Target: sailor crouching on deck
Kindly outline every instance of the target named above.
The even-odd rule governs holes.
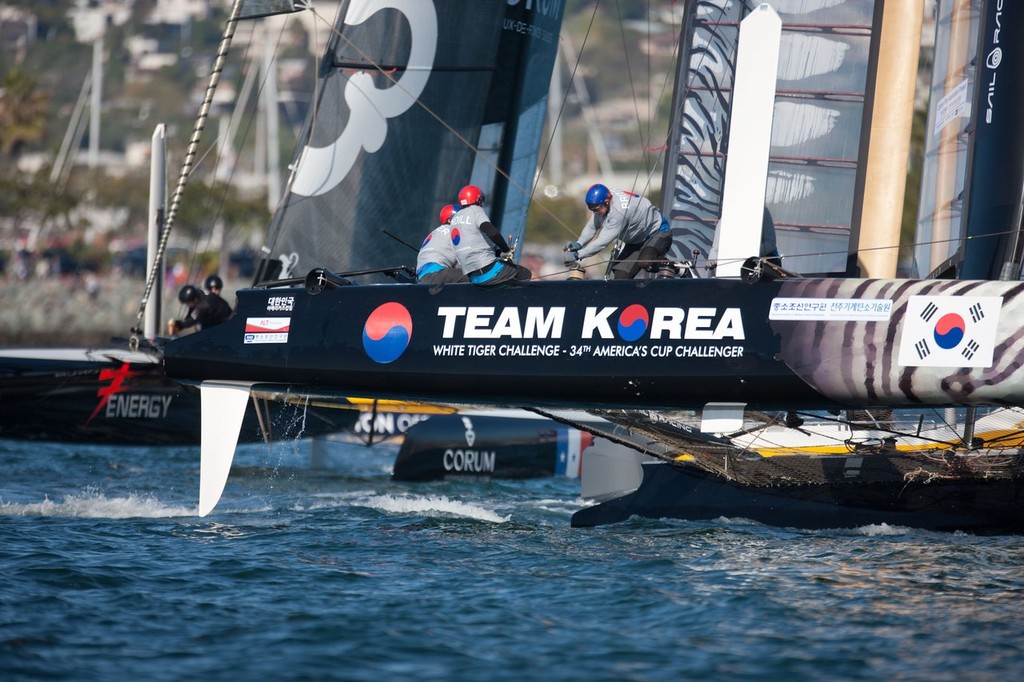
[[[424,240],[419,250],[416,268],[417,282],[427,284],[439,284],[468,282],[469,280],[461,271],[450,236],[450,221],[459,208],[451,204],[442,208],[440,214],[441,224],[430,232]]]
[[[566,243],[563,248],[565,264],[571,266],[586,258],[597,254],[618,238],[623,241],[624,247],[612,267],[615,279],[633,279],[641,269],[655,270],[666,260],[672,241],[668,222],[648,199],[624,190],[611,190],[603,184],[594,184],[588,190],[584,199],[591,214],[577,241]]]
[[[511,249],[496,226],[492,223],[482,207],[485,196],[479,187],[467,184],[460,192],[458,197],[461,208],[451,219],[451,241],[462,271],[472,283],[482,286],[498,286],[514,281],[528,280],[532,278],[531,270],[511,262]],[[502,254],[500,259],[495,253]]]
[[[233,311],[228,303],[215,293],[206,294],[193,285],[185,285],[179,292],[178,297],[180,302],[188,307],[189,311],[184,320],[170,320],[168,330],[172,335],[190,327],[195,327],[196,331],[215,326],[224,322],[231,317]]]

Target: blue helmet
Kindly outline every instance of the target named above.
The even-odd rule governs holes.
[[[585,198],[586,205],[591,208],[603,205],[607,202],[610,196],[610,191],[604,184],[593,184],[587,191]]]

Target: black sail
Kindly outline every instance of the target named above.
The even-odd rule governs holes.
[[[990,2],[986,4],[981,26],[980,47],[976,60],[977,78],[975,85],[974,125],[963,245],[963,259],[959,274],[960,279],[996,279],[1001,277],[1003,264],[1009,259],[1017,264],[1006,276],[1012,280],[1020,277],[1020,255],[1011,253],[1012,239],[1020,229],[1019,207],[1024,183],[1024,126],[1024,90],[1018,85],[1024,72],[1024,7],[1019,3]]]
[[[479,183],[487,195],[489,215],[505,234],[523,230],[563,7],[561,2],[480,2],[379,0],[343,3],[319,73],[317,95],[302,136],[287,191],[273,221],[263,255],[280,263],[280,270],[261,268],[262,276],[301,277],[317,266],[339,272],[414,264],[420,241],[437,224],[439,208],[455,201],[460,186]]]

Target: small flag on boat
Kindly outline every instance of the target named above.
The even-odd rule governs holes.
[[[969,367],[986,368],[992,365],[997,330],[1002,301],[1002,297],[933,296],[912,296],[907,305],[900,342],[898,361],[900,366]]]

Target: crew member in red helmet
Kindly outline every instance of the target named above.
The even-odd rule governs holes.
[[[451,241],[462,272],[475,284],[482,286],[497,286],[532,279],[531,270],[514,263],[512,250],[497,227],[492,223],[482,207],[485,200],[484,194],[480,188],[474,185],[466,185],[458,194],[460,209],[451,220]]]

